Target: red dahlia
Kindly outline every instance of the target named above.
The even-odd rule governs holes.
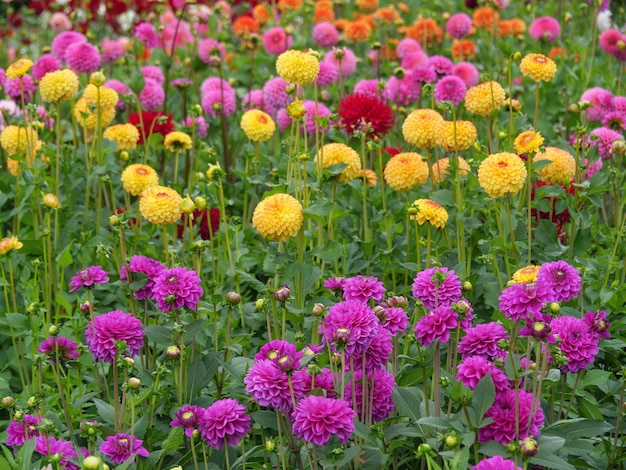
[[[144,137],[147,141],[154,132],[164,136],[171,132],[175,129],[173,122],[173,115],[162,112],[142,111],[141,119],[139,113],[132,113],[129,117],[129,122],[139,129],[139,136],[138,145],[144,145]]]
[[[359,94],[351,94],[344,97],[339,104],[338,111],[341,126],[350,136],[357,130],[368,131],[372,134],[380,137],[388,132],[393,126],[395,122],[393,112],[390,106],[378,99],[373,97]]]

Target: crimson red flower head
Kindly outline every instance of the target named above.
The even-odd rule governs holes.
[[[173,116],[162,112],[142,111],[141,116],[136,112],[129,115],[129,122],[137,127],[139,131],[139,137],[138,144],[143,145],[150,137],[154,132],[164,136],[174,131]]]
[[[205,208],[201,210],[194,210],[193,215],[192,223],[195,227],[199,222],[199,233],[202,240],[207,240],[211,239],[212,235],[219,230],[220,217],[220,213],[219,209],[213,208],[209,209]],[[178,225],[178,238],[183,238],[184,231],[187,226],[185,226],[185,215],[180,216],[183,223]]]
[[[393,126],[395,122],[393,112],[390,106],[376,98],[369,96],[358,94],[351,94],[344,97],[339,104],[338,111],[342,128],[350,135],[359,130],[379,136],[385,135]]]

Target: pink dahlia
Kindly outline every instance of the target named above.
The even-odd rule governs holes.
[[[149,79],[153,80],[160,85],[164,85],[163,84],[165,80],[164,74],[160,67],[152,65],[141,66],[140,70],[143,75],[145,79]]]
[[[450,331],[457,327],[458,318],[458,314],[448,306],[440,306],[432,309],[423,317],[418,320],[414,329],[416,335],[416,339],[422,343],[423,347],[428,347],[429,344],[436,340],[442,343],[446,343],[450,337]]]
[[[219,450],[226,445],[231,446],[237,445],[242,438],[251,431],[251,417],[245,413],[245,407],[236,400],[229,398],[216,401],[204,411],[204,412],[198,419],[198,428],[205,443]]]
[[[476,465],[472,467],[472,470],[522,470],[522,467],[518,467],[513,461],[506,459],[500,456],[496,456],[488,458],[482,460]]]
[[[511,390],[498,394],[494,403],[485,414],[485,418],[492,418],[493,422],[480,429],[478,439],[481,444],[493,440],[505,445],[518,439],[522,440],[531,435],[537,437],[540,433],[540,428],[544,422],[544,415],[541,407],[534,403],[536,409],[531,418],[531,408],[533,404],[533,395],[520,389]],[[519,435],[516,436],[516,415],[519,426]]]
[[[344,286],[345,286],[346,278],[340,277],[332,277],[334,278],[329,278],[324,281],[324,287],[329,290],[343,290]]]
[[[477,85],[479,80],[479,73],[475,66],[468,62],[460,62],[455,64],[452,71],[452,75],[459,77],[464,82],[467,87],[471,87]]]
[[[312,31],[312,37],[314,41],[318,46],[323,47],[332,47],[338,42],[339,38],[339,34],[335,26],[330,23],[326,22],[320,22],[315,25]]]
[[[452,61],[448,58],[444,56],[439,55],[429,56],[428,63],[428,67],[432,68],[436,72],[439,77],[448,75],[452,74],[453,69],[454,65]]]
[[[598,334],[600,338],[605,339],[610,338],[610,334],[607,329],[612,325],[607,321],[606,312],[602,311],[596,311],[594,312],[587,312],[583,320],[590,329]]]
[[[330,439],[332,435],[337,435],[342,443],[346,443],[350,438],[355,428],[354,421],[356,414],[346,401],[342,400],[312,395],[301,400],[298,404],[294,414],[293,431],[296,437],[317,445],[325,445]]]
[[[526,326],[520,329],[519,332],[520,336],[531,336],[537,340],[544,341],[551,343],[555,343],[555,338],[552,332],[550,324],[551,320],[551,316],[547,314],[542,314],[532,313],[526,319]]]
[[[84,35],[80,33],[72,31],[66,31],[60,33],[56,35],[51,44],[51,52],[62,61],[66,61],[65,56],[67,48],[71,45],[77,42],[85,43],[86,39]]]
[[[101,64],[101,57],[99,52],[96,47],[89,43],[85,42],[76,42],[68,46],[64,55],[67,64],[75,73],[84,73],[89,74],[98,70]]]
[[[66,470],[79,470],[79,466],[68,460],[69,459],[76,459],[78,455],[71,441],[67,441],[44,435],[40,435],[35,438],[35,451],[40,454],[47,457],[56,456],[60,456],[60,460],[58,460],[59,468],[62,468]]]
[[[344,392],[345,401],[348,403],[356,402],[356,409],[358,416],[366,419],[361,419],[366,422],[368,417],[364,417],[363,397],[370,401],[366,403],[366,409],[371,412],[371,422],[379,422],[389,417],[393,411],[395,405],[392,397],[392,393],[396,383],[393,375],[384,369],[376,369],[367,373],[364,381],[362,370],[356,368],[352,382],[346,385]]]
[[[90,289],[97,283],[107,283],[109,280],[107,272],[103,270],[101,266],[91,266],[78,271],[74,277],[70,280],[69,286],[71,286],[70,292],[73,292],[83,287]]]
[[[23,91],[25,103],[29,103],[32,101],[36,88],[33,79],[30,75],[25,75],[20,78],[7,78],[4,83],[4,92],[13,100],[20,103],[22,91]]]
[[[217,77],[211,77],[204,80],[201,85],[201,106],[206,113],[214,117],[218,117],[222,113],[226,116],[232,115],[237,108],[236,96],[236,92],[228,82]]]
[[[291,98],[287,93],[285,88],[289,85],[280,77],[276,77],[267,81],[263,87],[263,100],[266,105],[276,109],[284,107],[291,102]]]
[[[8,446],[22,446],[26,441],[31,439],[40,435],[38,427],[42,420],[42,417],[27,414],[23,414],[19,420],[12,420],[9,424],[6,430],[8,436],[5,444]]]
[[[139,95],[140,102],[143,108],[149,111],[155,111],[163,106],[165,99],[165,92],[162,86],[156,81],[150,78],[146,78],[143,88]]]
[[[540,314],[544,303],[548,303],[554,301],[554,293],[550,287],[539,283],[526,283],[522,284],[515,284],[505,288],[499,297],[499,309],[509,318],[514,321],[527,318],[533,314]]]
[[[472,20],[467,14],[463,13],[456,13],[451,16],[447,21],[445,27],[447,33],[453,38],[460,39],[467,35],[470,31],[472,27]]]
[[[442,101],[450,102],[455,105],[461,104],[466,94],[467,88],[462,79],[454,75],[450,75],[442,78],[435,84],[434,93],[435,101],[438,103]]]
[[[440,306],[448,306],[457,301],[461,298],[462,285],[460,279],[453,271],[443,267],[435,267],[419,272],[415,277],[412,288],[413,295],[422,303],[425,309],[429,309]]]
[[[500,324],[493,322],[481,324],[467,330],[464,337],[460,341],[458,345],[458,350],[462,355],[463,359],[474,356],[478,356],[490,360],[497,358],[502,358],[506,353],[501,347],[500,342],[509,339],[506,329]]]
[[[383,298],[386,291],[382,282],[375,277],[358,275],[358,276],[347,278],[344,285],[344,298],[347,300],[359,300],[363,302],[368,302],[369,299],[373,299],[379,301]]]
[[[125,313],[120,310],[116,310],[105,314],[95,316],[89,323],[86,332],[86,340],[90,351],[96,360],[100,360],[105,362],[114,363],[118,350],[117,342],[122,342],[126,344],[126,349],[131,356],[136,355],[140,350],[143,344],[144,333],[142,322],[129,313]]]
[[[409,324],[407,313],[403,308],[397,307],[383,307],[382,312],[379,316],[382,328],[386,329],[392,336],[396,336],[400,332],[404,333]]]
[[[159,38],[155,27],[151,24],[147,22],[140,22],[135,26],[134,33],[134,37],[140,41],[146,49],[152,49],[159,46],[161,42]]]
[[[193,405],[184,405],[175,415],[176,419],[170,422],[170,426],[183,428],[186,436],[191,437],[198,426],[199,419],[205,413],[205,409],[201,407]]]
[[[278,367],[272,360],[265,359],[255,363],[249,370],[243,382],[246,386],[246,390],[259,405],[274,408],[281,411],[291,413],[293,410],[293,405],[289,383],[289,379],[286,373]],[[310,384],[311,380],[308,375],[294,373],[291,380],[295,399],[300,400],[310,388]]]
[[[140,255],[133,255],[130,260],[129,267],[131,273],[137,273],[145,275],[147,278],[146,284],[135,292],[135,297],[140,300],[154,296],[152,290],[155,280],[161,273],[167,269],[165,265],[154,259]],[[125,271],[123,271],[124,276],[123,277],[125,280]],[[138,279],[134,279],[135,282]]]
[[[400,65],[403,69],[408,70],[419,68],[425,68],[429,67],[429,59],[427,55],[422,51],[416,51],[418,52],[407,53],[402,59]]]
[[[61,69],[61,63],[57,57],[51,54],[44,54],[35,62],[31,70],[31,73],[35,80],[40,81],[46,73],[57,71]]]
[[[401,60],[408,55],[417,52],[424,52],[419,42],[412,38],[403,38],[398,44],[396,48],[396,53]]]
[[[198,56],[203,63],[211,65],[217,65],[221,62],[226,62],[226,52],[224,44],[212,38],[207,38],[198,42]]]
[[[624,142],[624,137],[622,133],[610,129],[605,127],[600,127],[591,131],[591,136],[592,142],[597,142],[598,153],[602,159],[610,159],[613,155],[613,143],[620,140]]]
[[[360,354],[368,348],[377,334],[378,334],[379,322],[373,310],[365,304],[357,300],[348,300],[338,303],[329,308],[328,313],[320,325],[319,330],[324,336],[324,340],[330,344],[338,351],[344,350],[348,356],[353,355]]]
[[[201,283],[202,281],[195,271],[187,269],[183,267],[175,267],[161,272],[156,278],[152,287],[153,297],[156,301],[160,310],[165,312],[175,309],[179,309],[185,307],[195,311],[200,298],[204,293]]]
[[[37,351],[47,356],[52,363],[58,358],[61,361],[65,362],[79,359],[79,355],[77,351],[77,344],[66,337],[60,336],[53,336],[41,342]]]
[[[316,82],[318,86],[322,87],[336,82],[339,76],[339,72],[338,67],[333,63],[320,61],[320,67]]]
[[[598,345],[599,337],[598,333],[589,327],[588,323],[581,319],[568,316],[563,316],[552,319],[551,325],[553,334],[558,337],[557,343],[558,347],[567,359],[567,364],[560,367],[562,371],[575,373],[587,368],[587,366],[593,363],[599,350]]]
[[[303,355],[301,352],[297,352],[296,346],[284,340],[273,340],[261,347],[259,352],[254,357],[254,361],[261,361],[266,359],[270,360],[280,369],[285,372],[289,372],[300,367],[300,363],[299,362]]]
[[[606,114],[614,110],[619,110],[619,108],[615,108],[614,101],[614,95],[609,91],[600,87],[594,87],[587,90],[581,95],[580,102],[588,101],[593,105],[584,111],[587,113],[587,119],[591,121],[601,121]]]
[[[327,52],[323,60],[326,62],[330,62],[337,66],[339,71],[339,75],[343,78],[350,76],[356,71],[357,61],[355,53],[346,47]]]
[[[292,38],[286,33],[284,28],[278,26],[270,28],[263,34],[262,40],[265,51],[273,55],[279,55],[291,48]]]
[[[552,42],[560,36],[561,30],[560,24],[555,18],[548,16],[543,16],[535,19],[531,24],[528,31],[530,36],[535,40],[544,40],[548,42]]]
[[[369,347],[361,353],[350,356],[350,360],[354,362],[354,368],[361,370],[363,362],[365,371],[371,371],[383,367],[387,365],[393,349],[393,345],[391,340],[391,336],[388,331],[383,328],[379,328],[378,334],[374,338]]]
[[[386,83],[387,96],[394,104],[406,106],[416,102],[419,98],[421,93],[421,84],[416,78],[416,69],[407,72],[402,79],[395,76],[391,76]],[[434,73],[431,69],[427,69],[432,73],[434,78]]]
[[[111,63],[115,62],[120,59],[125,55],[125,50],[121,43],[116,40],[104,39],[101,46],[102,50],[102,61],[105,63]]]
[[[577,297],[581,289],[582,280],[578,270],[564,261],[560,260],[555,262],[545,263],[541,265],[537,274],[537,282],[549,286],[555,294],[554,301],[559,302],[563,302]]]
[[[108,436],[101,444],[99,450],[100,453],[108,457],[111,462],[116,464],[120,464],[132,457],[134,461],[134,456],[138,455],[144,457],[149,457],[149,452],[142,446],[143,441],[134,436],[123,433],[118,433],[112,436]]]
[[[491,374],[495,389],[497,393],[507,391],[511,383],[505,373],[491,362],[479,356],[472,356],[464,359],[457,367],[458,372],[456,379],[460,381],[466,386],[473,390],[481,379],[488,374]]]

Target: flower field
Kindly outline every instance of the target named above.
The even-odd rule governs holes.
[[[372,0],[63,1],[27,0],[0,2],[0,7],[0,178],[0,470],[422,469],[435,470],[625,469],[626,227],[626,140],[626,10],[620,2],[475,0],[431,2]]]

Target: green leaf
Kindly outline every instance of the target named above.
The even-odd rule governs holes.
[[[480,423],[482,420],[486,411],[491,407],[495,400],[495,388],[491,374],[486,374],[478,383],[475,388],[471,403],[473,409],[475,410],[477,422]]]
[[[580,379],[579,390],[586,388],[593,385],[599,385],[607,382],[612,373],[608,371],[597,369],[592,369],[585,372],[585,374],[581,380]]]
[[[567,461],[560,457],[554,454],[541,455],[541,457],[539,453],[533,457],[529,460],[531,464],[542,466],[546,468],[560,470],[576,470],[576,468],[568,463]]]
[[[171,427],[170,431],[167,437],[163,442],[162,447],[163,451],[166,455],[170,455],[180,448],[183,441],[184,434],[183,427]]]
[[[358,455],[361,451],[361,447],[359,445],[354,447],[350,447],[344,450],[343,454],[341,459],[331,459],[320,459],[320,464],[321,462],[323,468],[340,468],[346,465]]]
[[[167,328],[163,326],[157,325],[149,325],[144,328],[145,334],[148,340],[160,345],[171,345],[173,342],[172,336],[172,332]]]
[[[443,206],[450,206],[448,207],[454,206],[453,194],[451,190],[444,189],[435,191],[429,194],[428,198]]]
[[[421,417],[420,405],[422,398],[418,389],[414,388],[395,387],[392,392],[392,396],[396,407],[401,414],[418,423]]]
[[[66,246],[62,252],[58,255],[56,259],[57,263],[60,268],[64,268],[68,266],[72,263],[73,259],[71,254],[71,250],[73,243],[73,241]]]
[[[98,398],[94,398],[94,403],[98,412],[99,417],[103,419],[107,423],[113,425],[114,423],[114,410],[112,405]]]
[[[237,276],[240,278],[241,282],[248,285],[258,293],[261,294],[267,292],[267,286],[246,272],[240,270],[236,270]]]
[[[334,240],[329,240],[328,242],[311,250],[311,254],[318,257],[327,263],[331,263],[338,259],[342,256],[343,252],[343,245],[338,242]]]
[[[250,415],[255,422],[265,428],[273,429],[274,430],[278,430],[277,417],[275,413],[267,410],[262,410],[260,411],[252,412]]]
[[[207,369],[202,359],[203,358],[198,358],[190,365],[187,371],[188,382],[187,389],[187,395],[189,402],[206,386],[207,386],[210,380]]]
[[[434,428],[446,430],[452,427],[449,421],[443,418],[435,417],[425,417],[418,420],[419,425],[427,426],[434,427]]]

